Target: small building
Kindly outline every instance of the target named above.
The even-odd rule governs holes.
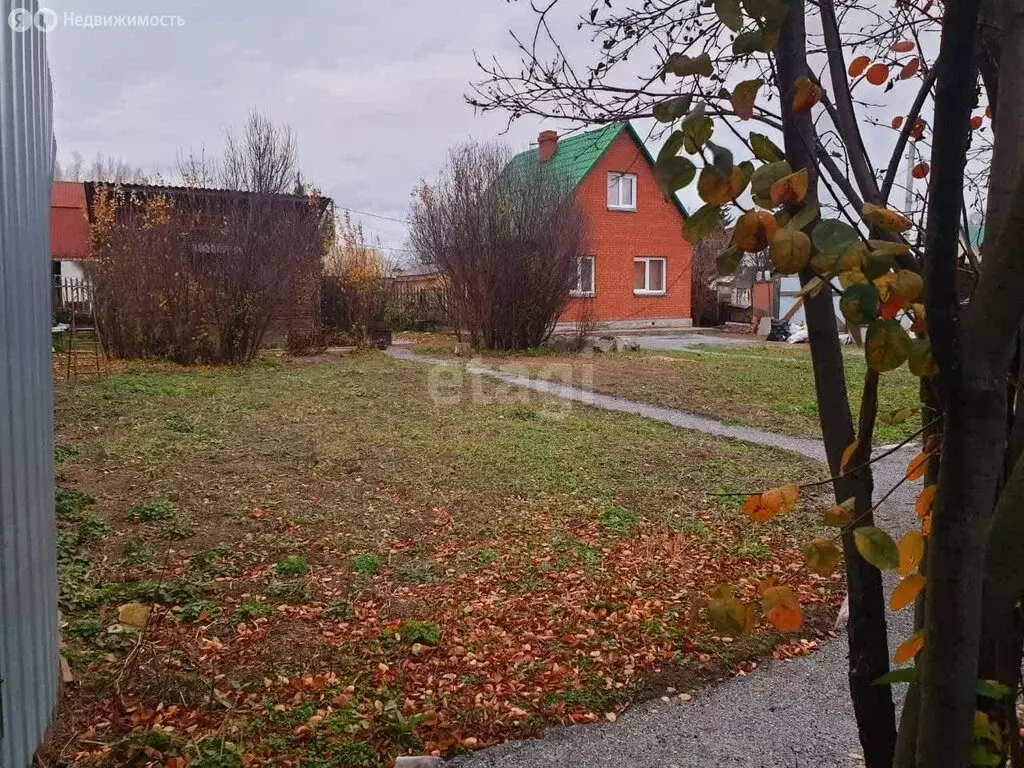
[[[405,267],[396,267],[391,272],[391,280],[404,291],[411,292],[443,290],[444,285],[443,278],[439,270],[435,266],[416,263]]]
[[[80,279],[84,277],[82,262],[88,259],[90,254],[90,232],[86,201],[85,184],[78,182],[54,181],[51,190],[50,235],[52,270],[54,277]]]
[[[565,180],[578,197],[590,226],[590,253],[580,255],[578,278],[573,297],[558,320],[564,328],[584,318],[608,329],[676,328],[691,325],[691,282],[692,250],[681,234],[687,213],[675,194],[666,199],[653,177],[654,159],[630,123],[624,121],[562,139],[553,131],[543,131],[538,138],[538,147],[514,156],[512,166],[524,171],[539,163],[547,165]]]

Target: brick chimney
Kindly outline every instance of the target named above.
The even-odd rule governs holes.
[[[540,133],[538,137],[539,155],[539,159],[540,163],[547,163],[555,154],[558,147],[558,133],[552,130],[547,130]]]

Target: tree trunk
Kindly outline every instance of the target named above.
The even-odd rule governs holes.
[[[867,768],[891,768],[895,742],[895,711],[889,687],[872,685],[873,681],[889,670],[884,600],[880,573],[857,554],[850,534],[842,538],[846,560],[850,610],[849,631],[849,677],[851,694]],[[846,389],[844,364],[831,292],[822,290],[805,301],[818,406],[828,462],[833,475],[839,476],[843,451],[856,439]],[[805,10],[803,0],[792,0],[783,25],[777,52],[786,156],[793,169],[807,168],[810,188],[805,204],[816,203],[817,174],[815,131],[809,114],[797,115],[791,111],[795,80],[808,74],[806,51]],[[856,498],[855,515],[870,526],[873,488],[871,471],[869,467],[835,481],[836,501]],[[871,439],[870,433],[859,451],[861,457],[870,455]],[[805,285],[814,275],[808,269],[800,276]],[[872,423],[874,415],[869,403],[866,418]]]

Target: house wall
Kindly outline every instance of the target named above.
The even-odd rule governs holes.
[[[576,191],[591,222],[590,255],[595,255],[595,297],[572,300],[560,318],[560,323],[574,323],[589,304],[594,321],[610,327],[633,328],[682,326],[691,324],[691,248],[682,236],[683,218],[678,208],[665,198],[657,186],[652,169],[643,151],[625,131],[612,144]],[[636,296],[633,292],[633,258],[646,256],[666,257],[666,293],[662,296]],[[607,175],[611,172],[635,173],[637,177],[636,211],[613,211],[607,207]]]
[[[755,310],[760,310],[764,316],[772,317],[773,313],[773,303],[772,282],[759,281],[754,283],[752,291],[752,305]]]
[[[56,532],[54,513],[53,419],[51,337],[51,276],[49,219],[53,154],[52,99],[45,34],[32,26],[23,32],[6,29],[0,36],[0,312],[0,466],[0,726],[0,767],[28,768],[48,728],[57,699],[59,675],[57,610]],[[5,1],[0,16],[6,21],[15,3]]]

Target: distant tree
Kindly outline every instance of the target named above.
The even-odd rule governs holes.
[[[449,284],[454,320],[469,332],[473,344],[492,349],[519,349],[537,346],[549,336],[578,279],[579,257],[587,252],[587,231],[583,212],[566,184],[542,165],[521,169],[511,167],[509,151],[493,145],[465,144],[452,150],[447,163],[434,185],[423,184],[414,194],[411,221],[411,238],[416,253],[424,263],[436,265]]]
[[[223,158],[220,163],[220,177],[225,187],[238,190],[263,193],[285,193],[293,191],[298,172],[296,139],[291,126],[275,124],[266,114],[252,110],[241,129],[230,129],[225,133]]]
[[[90,165],[86,166],[81,153],[76,151],[71,153],[71,161],[66,165],[56,162],[54,168],[54,179],[68,181],[90,181],[110,183],[143,183],[147,180],[147,176],[141,168],[132,165],[122,158],[113,156],[108,156],[98,151]]]

